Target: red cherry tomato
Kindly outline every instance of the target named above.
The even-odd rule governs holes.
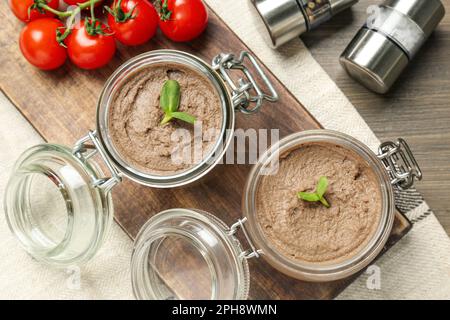
[[[71,33],[67,38],[65,42],[68,49],[68,55],[71,61],[77,66],[83,69],[96,69],[104,66],[111,60],[114,55],[116,48],[114,37],[107,34],[112,32],[107,27],[107,26],[99,21],[96,21],[96,26],[101,25],[104,34],[89,35],[86,27],[86,21],[81,22],[79,27],[73,29]]]
[[[177,42],[185,42],[190,41],[199,36],[206,28],[208,21],[208,15],[207,8],[201,0],[167,0],[167,8],[171,13],[169,18],[164,21],[164,14],[162,14],[159,25],[163,33],[170,39]],[[163,4],[166,0],[162,0]]]
[[[120,8],[117,7],[118,1],[116,0],[112,7],[114,14],[108,14],[108,24],[114,33],[115,38],[123,44],[131,46],[140,45],[150,40],[155,35],[158,25],[159,16],[151,3],[146,0],[122,0]],[[128,19],[123,17],[129,15]]]
[[[12,11],[18,19],[24,22],[29,22],[37,19],[44,18],[54,17],[54,14],[44,10],[41,12],[37,9],[32,9],[29,16],[28,12],[29,8],[35,3],[34,0],[9,0],[9,4]],[[47,0],[47,5],[53,9],[57,9],[59,5],[59,0]]]
[[[32,21],[23,28],[20,37],[20,48],[24,56],[30,63],[39,68],[45,70],[51,70],[60,67],[66,61],[67,55],[66,49],[59,44],[56,38],[57,36],[57,29],[64,26],[61,21],[51,18],[45,18]]]

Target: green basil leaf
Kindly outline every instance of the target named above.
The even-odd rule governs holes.
[[[172,116],[170,113],[166,113],[162,121],[161,120],[161,125],[163,125],[167,123],[174,118]]]
[[[315,193],[299,192],[298,195],[299,198],[306,201],[311,202],[315,202],[320,201],[320,197]]]
[[[321,177],[320,178],[316,188],[316,192],[321,199],[326,192],[328,187],[328,181],[327,177],[323,176]]]
[[[189,123],[194,124],[196,120],[197,119],[193,116],[183,112],[175,112],[171,113],[171,115],[172,117]]]
[[[319,199],[321,200],[320,201],[325,207],[330,208],[330,205],[327,200],[323,197]]]
[[[180,102],[181,95],[181,91],[179,83],[175,80],[167,80],[164,84],[161,91],[160,96],[160,106],[164,112],[174,112],[178,110]]]

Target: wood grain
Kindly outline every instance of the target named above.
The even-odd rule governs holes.
[[[42,136],[49,141],[70,145],[94,128],[95,120],[96,100],[108,76],[124,61],[140,53],[161,48],[172,48],[194,53],[209,62],[219,52],[238,52],[247,49],[216,15],[212,14],[207,32],[198,40],[188,45],[171,43],[158,35],[156,39],[147,45],[137,48],[126,48],[120,47],[113,61],[106,67],[97,71],[81,71],[68,63],[62,68],[53,72],[42,72],[29,65],[20,54],[16,38],[10,36],[21,26],[9,11],[5,1],[0,2],[0,17],[4,23],[0,35],[0,63],[2,70],[0,77],[0,87]],[[165,209],[176,207],[193,207],[216,214],[228,224],[235,222],[240,215],[241,197],[245,180],[250,167],[246,165],[228,165],[217,168],[205,181],[181,190],[162,190],[146,188],[126,180],[113,191],[116,219],[131,237],[135,236],[142,225],[153,215]],[[252,277],[250,299],[319,299],[332,298],[346,286],[352,279],[322,284],[314,284],[297,281],[273,270],[270,266],[260,259],[250,261]],[[319,124],[283,86],[271,74],[269,75],[282,99],[276,104],[264,106],[262,112],[252,116],[237,115],[237,128],[251,128],[280,129],[281,136],[298,131],[320,128]],[[397,218],[397,235],[390,239],[394,242],[409,227],[408,221]]]
[[[314,31],[302,37],[305,43],[317,60],[357,109],[380,140],[390,140],[400,137],[405,138],[411,146],[424,173],[424,180],[416,185],[422,193],[439,220],[450,235],[450,160],[450,0],[441,0],[445,7],[447,13],[443,20],[389,94],[383,96],[370,92],[350,78],[339,65],[338,58],[367,17],[366,10],[369,5],[381,2],[372,0],[361,0],[352,9],[340,14]]]

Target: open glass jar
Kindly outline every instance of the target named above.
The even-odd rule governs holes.
[[[261,257],[281,272],[299,280],[323,282],[341,279],[356,273],[373,261],[383,248],[391,232],[395,215],[394,188],[406,189],[411,187],[415,179],[421,179],[422,174],[406,142],[400,138],[396,143],[390,142],[381,144],[378,156],[361,142],[344,134],[327,130],[314,130],[293,134],[283,139],[265,152],[251,170],[244,190],[242,207],[243,217],[230,227],[211,214],[193,209],[174,209],[162,212],[150,219],[143,227],[136,238],[132,259],[132,283],[135,296],[139,299],[246,299],[249,291],[249,278],[248,259]],[[285,152],[305,143],[327,143],[336,145],[354,152],[360,156],[374,172],[382,195],[381,216],[377,229],[367,245],[354,255],[335,264],[307,264],[287,258],[276,249],[265,236],[258,219],[256,201],[256,192],[261,178],[268,166],[272,166],[274,159]],[[242,245],[235,235],[240,229],[247,243]]]
[[[195,56],[180,51],[166,50],[157,50],[136,57],[123,64],[108,80],[100,97],[97,110],[97,128],[96,135],[109,160],[115,168],[130,179],[147,186],[159,188],[169,188],[182,186],[194,182],[207,174],[219,162],[226,150],[232,138],[235,124],[235,109],[247,114],[257,112],[265,100],[273,102],[278,100],[277,94],[271,83],[255,59],[246,52],[242,52],[238,58],[231,54],[221,54],[215,57],[211,66]],[[220,99],[222,114],[222,123],[219,136],[213,148],[204,156],[202,160],[187,170],[172,174],[162,175],[148,174],[130,165],[115,148],[109,129],[110,114],[109,109],[116,92],[122,83],[131,75],[144,68],[160,64],[180,65],[196,71],[205,76],[216,90]],[[229,71],[233,70],[241,71],[244,77],[234,82]],[[254,76],[244,63],[248,61],[256,73]],[[270,94],[264,93],[262,88],[267,88]],[[258,78],[263,83],[263,87],[258,84]]]
[[[239,57],[229,54],[220,54],[214,58],[211,66],[197,57],[180,51],[168,50],[156,50],[137,56],[119,67],[108,80],[100,96],[97,108],[97,128],[78,141],[73,148],[52,144],[43,144],[30,148],[17,161],[5,193],[5,213],[10,228],[23,246],[34,258],[52,265],[61,266],[84,263],[95,254],[101,245],[113,217],[113,208],[110,191],[124,176],[143,185],[160,188],[178,187],[191,183],[205,176],[219,162],[232,138],[235,124],[235,110],[250,114],[258,111],[264,101],[276,101],[278,97],[272,84],[254,58],[246,52],[242,52]],[[122,159],[112,143],[108,127],[110,119],[108,110],[114,95],[125,79],[137,71],[152,65],[165,64],[180,65],[202,74],[210,83],[220,98],[222,117],[221,133],[213,149],[197,164],[188,170],[172,175],[152,175],[139,171]],[[109,173],[105,176],[93,157],[97,155],[102,160]],[[230,74],[231,69],[242,73],[243,77],[235,82]],[[246,62],[252,66],[252,71],[245,66]],[[269,94],[265,93],[262,88],[269,89]]]

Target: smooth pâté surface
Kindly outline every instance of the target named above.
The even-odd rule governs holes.
[[[205,76],[194,70],[180,64],[159,64],[145,67],[133,73],[124,79],[114,95],[109,110],[108,126],[111,138],[123,161],[141,172],[158,175],[172,175],[186,170],[203,160],[202,153],[205,157],[210,152],[219,138],[223,120],[221,102],[217,91]],[[179,83],[181,95],[178,111],[188,113],[196,118],[195,125],[201,134],[201,140],[195,136],[194,124],[175,119],[165,124],[161,124],[164,112],[160,105],[160,92],[167,80],[175,80]],[[201,146],[202,154],[196,155],[194,151]]]
[[[337,263],[351,258],[359,253],[372,238],[379,225],[381,214],[382,202],[378,179],[373,171],[362,158],[352,151],[335,145],[323,143],[312,143],[299,146],[281,155],[277,174],[262,177],[257,190],[257,216],[264,233],[274,249],[289,259],[301,262],[327,264]],[[309,202],[298,198],[297,192],[314,192],[320,177],[327,177],[329,183],[325,197],[330,206],[329,208],[318,202]]]

